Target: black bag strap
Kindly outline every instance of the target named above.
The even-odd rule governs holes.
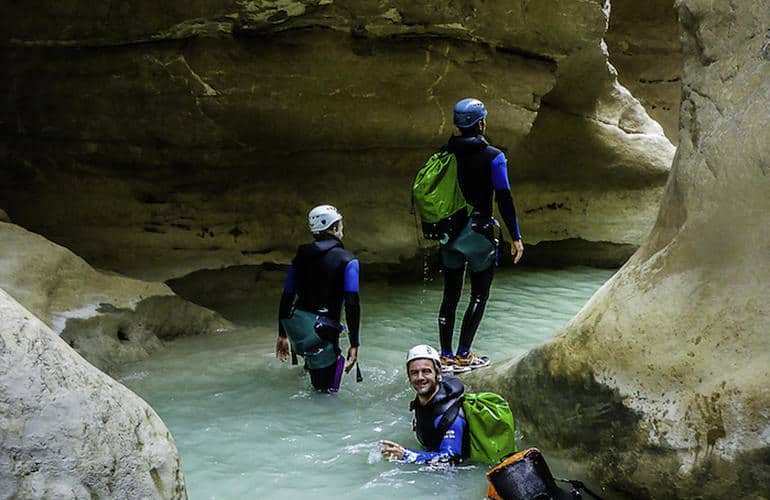
[[[571,493],[574,499],[578,499],[582,498],[581,494],[581,490],[585,491],[590,496],[597,500],[603,500],[602,498],[592,491],[586,487],[582,481],[577,480],[559,479],[555,479],[558,481],[570,484],[572,488]]]
[[[461,396],[454,401],[446,410],[443,414],[436,428],[436,432],[439,442],[435,444],[438,445],[443,437],[454,422],[459,414],[464,400],[464,396]]]

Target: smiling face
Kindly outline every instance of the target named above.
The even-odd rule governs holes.
[[[439,375],[433,361],[429,359],[422,358],[416,359],[410,362],[407,367],[407,373],[410,384],[417,394],[419,401],[424,404],[428,402],[438,390],[439,384]]]

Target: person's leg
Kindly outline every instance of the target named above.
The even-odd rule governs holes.
[[[333,382],[330,392],[338,392],[340,387],[345,364],[345,358],[340,354],[338,357],[337,363],[335,365],[335,369]]]
[[[323,391],[333,391],[337,369],[339,362],[339,358],[338,361],[327,367],[318,369],[310,369],[309,371],[312,385],[316,390]]]
[[[470,272],[471,288],[471,295],[469,304],[462,321],[461,332],[457,354],[459,356],[463,356],[467,355],[471,348],[472,343],[481,320],[483,316],[490,290],[494,273],[494,265],[490,265],[487,269],[477,272]]]
[[[439,336],[442,356],[453,356],[452,341],[457,305],[461,296],[464,273],[464,268],[452,269],[445,268],[443,272],[444,276],[444,281],[443,298],[440,308],[438,320]]]

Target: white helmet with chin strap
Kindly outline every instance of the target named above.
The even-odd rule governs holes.
[[[406,363],[407,369],[410,362],[416,359],[428,359],[432,360],[438,373],[441,373],[441,365],[439,353],[434,348],[429,345],[417,345],[409,350],[406,357]]]
[[[342,219],[342,215],[333,205],[319,205],[311,210],[308,215],[308,219],[310,231],[314,234],[320,233],[332,226],[333,224]]]

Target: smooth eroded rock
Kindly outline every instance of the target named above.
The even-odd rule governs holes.
[[[647,240],[624,267],[600,289],[555,340],[492,372],[480,373],[473,383],[502,391],[513,401],[523,431],[542,446],[567,453],[607,486],[633,498],[763,498],[770,489],[770,303],[770,135],[766,118],[770,103],[769,11],[763,1],[719,4],[704,0],[677,1],[684,37],[685,60],[680,144],[655,227]]]
[[[0,83],[9,105],[0,109],[0,130],[10,138],[0,169],[0,192],[14,221],[76,251],[94,265],[143,278],[167,280],[202,268],[288,262],[296,245],[306,237],[304,215],[314,204],[333,203],[347,215],[348,244],[365,262],[388,266],[415,259],[419,252],[408,187],[418,167],[452,134],[451,108],[458,99],[473,95],[489,106],[489,138],[509,155],[511,183],[527,244],[582,239],[594,243],[594,254],[607,245],[607,262],[615,254],[612,245],[638,245],[649,230],[674,149],[643,108],[616,80],[602,42],[611,10],[605,3],[574,0],[491,2],[336,1],[232,2],[162,6],[131,0],[114,9],[96,8],[79,0],[46,7],[46,1],[33,2],[3,20],[8,34],[0,54],[10,76]],[[537,209],[550,203],[607,208],[550,217]],[[635,212],[632,231],[615,232],[621,220],[613,214]],[[564,256],[576,264],[586,260],[568,244]]]
[[[126,388],[92,366],[70,348],[47,326],[0,288],[0,489],[4,498],[136,498],[183,499],[187,497],[177,449],[169,432],[152,408]]]
[[[153,352],[163,347],[163,342],[179,336],[221,332],[231,327],[230,323],[214,312],[179,298],[164,284],[138,280],[96,270],[72,252],[16,225],[0,222],[0,286],[50,327],[91,363],[102,370],[110,371],[128,362],[144,359]]]

